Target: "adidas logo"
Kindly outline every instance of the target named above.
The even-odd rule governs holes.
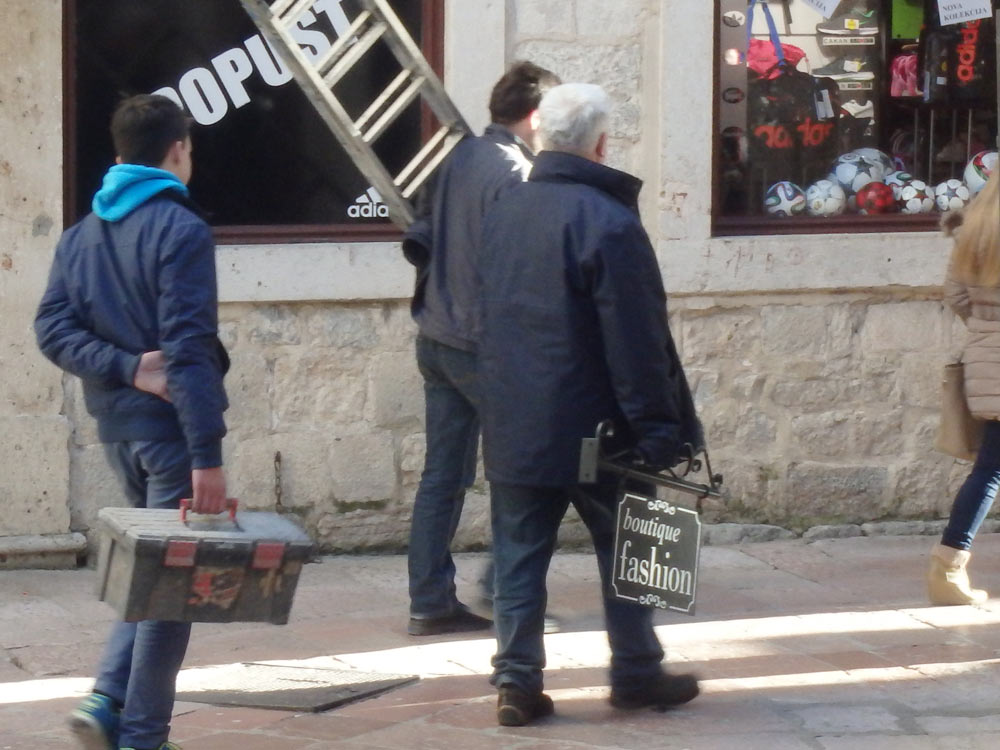
[[[354,204],[348,208],[348,216],[352,218],[389,218],[388,206],[384,203],[380,194],[374,187],[370,187],[367,191],[356,198]]]

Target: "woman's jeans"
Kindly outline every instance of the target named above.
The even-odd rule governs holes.
[[[941,540],[942,544],[961,550],[969,550],[976,534],[992,505],[1000,484],[1000,421],[990,420],[984,424],[983,440],[972,469],[956,496],[947,526]]]
[[[119,622],[114,625],[101,661],[94,690],[110,697],[122,705],[119,747],[158,748],[168,737],[176,690],[176,681],[188,644],[191,628],[189,623],[147,620],[138,622]],[[181,441],[133,441],[104,444],[106,456],[122,483],[129,502],[133,507],[178,508],[180,499],[191,497],[191,465],[186,442]]]

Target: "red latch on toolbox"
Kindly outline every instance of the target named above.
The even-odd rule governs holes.
[[[169,567],[194,567],[198,545],[197,541],[183,540],[172,540],[167,543],[164,566]]]
[[[255,548],[254,555],[251,566],[254,570],[270,570],[280,568],[283,560],[286,544],[275,542],[259,542]]]

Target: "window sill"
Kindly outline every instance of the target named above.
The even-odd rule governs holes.
[[[855,214],[827,218],[803,217],[780,218],[759,216],[747,217],[715,217],[713,221],[712,237],[756,235],[792,235],[903,232],[926,232],[938,230],[942,214],[932,214],[908,215],[894,214],[862,216]]]
[[[220,245],[282,245],[302,243],[327,243],[336,244],[366,242],[395,242],[400,240],[402,236],[401,229],[390,223],[373,223],[367,224],[298,225],[276,226],[269,225],[223,226],[214,228],[216,243]]]

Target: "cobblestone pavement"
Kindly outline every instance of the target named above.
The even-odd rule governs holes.
[[[658,632],[676,669],[695,670],[703,679],[703,695],[684,708],[665,713],[616,711],[607,704],[606,645],[601,629],[596,568],[589,554],[557,554],[550,576],[550,611],[562,618],[562,632],[547,637],[546,689],[556,701],[556,716],[525,728],[498,728],[494,719],[495,694],[486,681],[493,641],[479,636],[416,638],[405,635],[407,603],[404,556],[330,557],[305,569],[288,626],[244,624],[197,626],[181,682],[188,685],[203,667],[261,661],[421,676],[419,682],[323,713],[310,714],[181,703],[176,706],[172,738],[187,750],[491,750],[536,750],[688,748],[695,750],[979,749],[1000,747],[1000,598],[978,607],[928,608],[923,594],[923,575],[932,536],[780,541],[703,549],[697,616],[658,613]],[[0,750],[72,747],[63,718],[86,689],[113,611],[93,598],[94,571],[13,571],[0,574]],[[1000,535],[988,534],[976,541],[972,571],[975,584],[1000,591]],[[483,556],[460,555],[460,592],[472,600]]]

